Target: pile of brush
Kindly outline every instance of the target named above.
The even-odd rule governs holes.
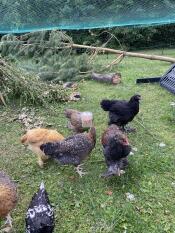
[[[64,88],[63,85],[43,82],[39,79],[39,77],[26,73],[22,70],[18,69],[13,65],[4,61],[4,60],[0,59],[0,89],[1,101],[5,103],[13,99],[19,99],[21,104],[36,104],[43,105],[47,103],[54,102],[62,102],[70,100],[71,89]]]

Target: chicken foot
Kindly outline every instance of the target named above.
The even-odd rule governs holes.
[[[113,176],[120,176],[126,173],[125,172],[124,170],[119,170],[118,174],[113,172],[114,171],[109,171],[108,169],[108,171],[100,176],[103,178],[105,178]]]
[[[56,161],[58,162],[62,165],[72,164],[76,166],[75,169],[76,171],[79,175],[81,177],[87,173],[85,171],[84,173],[82,166],[84,164],[80,164],[80,158],[78,157],[72,157],[68,155],[67,156],[65,155],[61,157],[60,156],[59,160]]]
[[[118,160],[118,165],[116,170],[115,166],[109,166],[107,172],[106,172],[100,176],[104,178],[112,176],[120,176],[124,174],[125,174],[125,170],[124,169],[128,166],[128,162],[127,158],[122,158],[119,162]]]
[[[129,126],[122,126],[122,130],[127,133],[129,133],[136,132],[136,128],[133,128]]]
[[[6,218],[6,222],[5,223],[2,227],[0,231],[0,233],[7,233],[11,232],[12,228],[12,219],[9,213]]]
[[[78,167],[77,165],[75,169],[76,171],[80,176],[81,177],[86,174],[88,173],[86,172],[84,172],[82,166],[84,164],[79,164]]]

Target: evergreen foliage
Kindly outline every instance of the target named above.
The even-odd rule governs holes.
[[[20,59],[32,59],[33,63],[33,68],[32,70],[31,65],[23,67],[28,70],[38,74],[41,79],[45,81],[54,81],[54,82],[80,80],[80,72],[85,72],[89,71],[93,68],[89,63],[87,54],[82,54],[77,57],[76,51],[71,48],[70,46],[66,47],[65,43],[72,44],[72,39],[63,32],[57,31],[43,31],[41,32],[37,32],[21,35],[23,36],[18,37],[14,35],[6,35],[1,38],[0,51],[2,57],[6,57],[12,61]]]
[[[0,92],[8,102],[11,99],[20,99],[20,103],[25,104],[29,103],[34,104],[44,105],[44,104],[56,101],[57,102],[61,102],[68,101],[69,99],[70,92],[66,89],[60,84],[47,83],[43,82],[36,76],[28,74],[21,70],[16,68],[14,65],[10,64],[7,63],[2,60],[0,60]]]

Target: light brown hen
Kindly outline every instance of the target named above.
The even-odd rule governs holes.
[[[48,160],[48,156],[47,156],[40,150],[40,146],[43,144],[50,142],[56,142],[64,139],[64,136],[59,133],[55,130],[41,128],[37,128],[29,130],[28,130],[26,134],[21,137],[21,143],[29,147],[27,148],[31,150],[37,155],[38,159],[38,163],[41,168],[43,168],[44,164],[45,161]]]
[[[2,171],[0,171],[0,218],[5,218],[7,219],[3,229],[2,228],[1,232],[9,232],[12,228],[12,221],[10,216],[10,212],[15,208],[17,201],[17,189],[15,183],[11,180],[9,176]]]

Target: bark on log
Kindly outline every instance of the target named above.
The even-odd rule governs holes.
[[[121,81],[121,74],[119,73],[103,74],[101,74],[95,73],[93,72],[91,76],[93,80],[96,80],[100,82],[105,82],[110,83],[114,85],[119,84]]]
[[[70,44],[72,48],[84,48],[94,50],[100,51],[105,53],[106,52],[116,54],[123,54],[123,56],[139,57],[142,58],[152,60],[157,60],[164,61],[168,62],[175,63],[175,58],[163,56],[152,55],[140,53],[128,52],[120,50],[118,50],[107,48],[91,46],[75,44]],[[66,45],[68,45],[68,43],[63,43]]]

